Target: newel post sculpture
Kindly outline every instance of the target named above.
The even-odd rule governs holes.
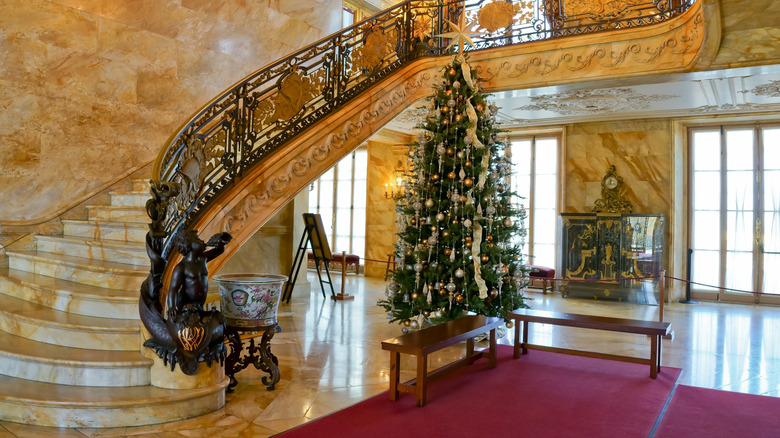
[[[189,376],[197,375],[200,362],[204,362],[210,367],[216,360],[223,364],[226,354],[224,317],[218,310],[204,310],[208,287],[208,272],[206,263],[223,253],[225,245],[233,238],[227,233],[216,234],[204,243],[194,230],[181,230],[172,238],[183,259],[173,269],[166,299],[167,311],[163,308],[161,297],[163,289],[163,274],[168,263],[163,254],[163,247],[166,236],[164,224],[168,209],[168,200],[178,194],[179,186],[171,183],[151,184],[152,197],[145,206],[151,221],[146,238],[146,249],[151,263],[150,274],[141,286],[139,305],[140,318],[150,337],[142,345],[152,349],[173,372],[177,363],[182,372]]]

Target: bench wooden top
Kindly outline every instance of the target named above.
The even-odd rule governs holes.
[[[503,320],[496,317],[487,317],[483,315],[468,315],[452,320],[414,332],[382,341],[382,348],[386,350],[415,355],[427,354],[461,342],[490,330],[495,329],[503,324]]]
[[[671,328],[671,323],[666,322],[639,320],[567,313],[532,309],[517,309],[507,314],[508,318],[520,321],[547,323],[565,326],[616,331],[630,333],[652,335],[669,335]]]

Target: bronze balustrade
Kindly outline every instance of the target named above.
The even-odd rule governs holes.
[[[456,23],[464,8],[469,19],[479,23],[483,31],[472,37],[474,45],[463,50],[476,50],[654,24],[680,15],[693,5],[695,0],[621,0],[604,5],[600,2],[561,0],[534,0],[509,3],[488,1],[408,0],[367,19],[353,25],[270,64],[251,74],[212,100],[171,136],[159,154],[153,170],[152,185],[159,188],[174,186],[178,188],[165,207],[167,211],[153,219],[153,226],[166,233],[161,254],[167,260],[172,254],[172,238],[180,228],[186,227],[227,187],[286,142],[331,112],[414,59],[451,54],[456,49],[449,46],[449,39],[437,36],[450,31],[449,22]],[[513,9],[506,27],[495,27],[507,24],[506,7]]]

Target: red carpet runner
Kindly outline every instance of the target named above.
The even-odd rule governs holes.
[[[365,437],[369,438],[398,437],[524,436],[529,437],[649,437],[680,373],[679,369],[664,367],[656,380],[650,379],[648,366],[536,351],[532,351],[518,360],[513,360],[511,346],[498,346],[498,368],[488,369],[484,359],[429,384],[428,403],[424,408],[416,408],[414,394],[402,394],[397,402],[390,401],[386,392],[350,407],[278,435],[284,438],[307,437]]]
[[[673,398],[654,436],[656,438],[692,438],[705,437],[709,438],[758,437],[780,437],[780,398],[739,393],[680,385],[675,391]]]

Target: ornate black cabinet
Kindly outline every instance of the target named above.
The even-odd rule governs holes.
[[[634,301],[653,304],[658,302],[660,278],[646,278],[660,275],[664,265],[664,215],[597,213],[563,213],[560,218],[561,259],[559,269],[562,277],[568,281],[561,281],[560,290],[564,296],[571,295]]]

